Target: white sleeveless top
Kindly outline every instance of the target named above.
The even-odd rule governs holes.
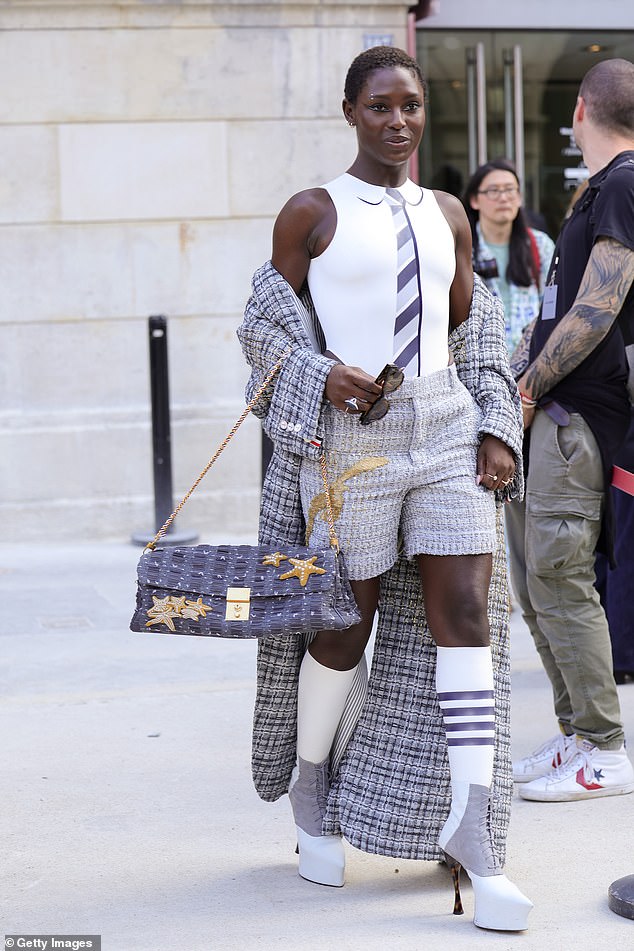
[[[397,247],[391,207],[384,199],[386,187],[370,184],[346,173],[322,187],[329,193],[337,213],[336,233],[327,249],[311,261],[307,280],[326,341],[326,345],[344,364],[358,366],[374,377],[394,357],[394,325],[396,313]],[[422,377],[448,365],[449,292],[455,273],[455,245],[452,231],[432,192],[407,180],[398,190],[406,200],[406,208],[418,247],[422,301],[422,327],[419,341]]]

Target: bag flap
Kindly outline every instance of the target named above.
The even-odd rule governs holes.
[[[335,585],[337,568],[337,555],[332,548],[316,549],[299,546],[219,546],[200,545],[186,547],[159,549],[143,553],[138,565],[138,584],[158,589],[177,590],[224,598],[228,587],[249,587],[251,598],[330,591]]]

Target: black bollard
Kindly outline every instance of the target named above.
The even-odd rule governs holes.
[[[149,342],[152,424],[153,471],[155,506],[155,528],[156,532],[162,526],[173,510],[170,415],[167,340],[167,322],[165,316],[150,316],[149,321]]]
[[[151,533],[135,533],[132,537],[133,543],[145,545],[152,540],[174,509],[172,482],[170,414],[167,336],[167,319],[163,316],[150,316],[148,323],[152,426],[153,473],[155,520],[155,530]],[[193,532],[174,533],[171,528],[160,538],[159,545],[174,545],[195,540],[198,536]]]

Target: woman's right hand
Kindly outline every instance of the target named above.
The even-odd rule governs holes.
[[[360,368],[338,363],[331,370],[326,381],[325,396],[338,410],[353,414],[359,414],[367,410],[383,392],[381,386],[375,383],[373,378]],[[351,401],[356,401],[356,409]]]

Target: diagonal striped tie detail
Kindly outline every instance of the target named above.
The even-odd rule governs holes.
[[[406,377],[417,377],[420,373],[420,335],[422,312],[419,281],[418,252],[413,232],[406,212],[403,197],[396,189],[387,188],[386,197],[392,212],[397,241],[397,289],[396,312],[394,332],[394,354],[392,362],[403,369]]]

